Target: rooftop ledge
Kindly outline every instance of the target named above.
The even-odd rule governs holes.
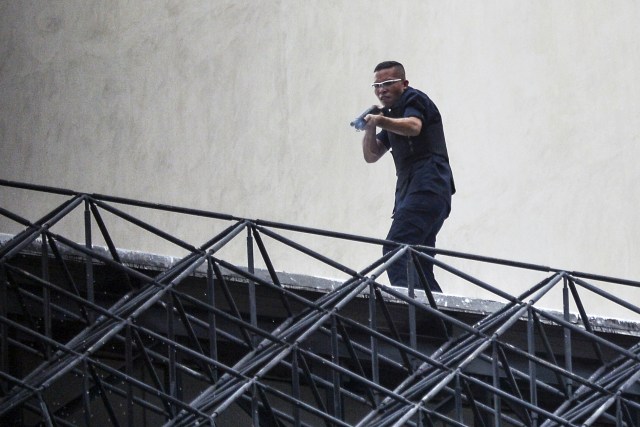
[[[442,293],[434,293],[434,298],[439,308],[451,312],[466,313],[479,316],[485,316],[497,311],[504,307],[506,303],[484,299],[459,296]],[[117,249],[118,255],[125,266],[142,270],[165,270],[176,264],[181,258],[125,249]],[[294,290],[302,290],[321,293],[328,293],[342,285],[342,281],[295,273],[277,272],[279,280],[284,287]],[[632,336],[640,336],[640,322],[600,316],[589,316],[590,323],[594,331]],[[28,256],[41,255],[41,239],[37,239],[22,250],[21,254]],[[84,257],[69,248],[60,247],[61,255],[68,259],[76,259],[84,261]],[[246,278],[229,271],[223,271],[226,277],[235,282],[249,282]],[[416,289],[415,294],[415,299],[421,302],[428,303],[424,290]],[[259,278],[270,281],[268,271],[261,269],[256,269],[254,274]],[[102,246],[93,246],[93,250],[99,254],[111,258],[107,248]],[[15,236],[6,233],[0,233],[0,248]],[[206,270],[202,265],[192,275],[198,277],[206,277]],[[570,321],[575,324],[580,323],[577,315],[571,314]],[[548,312],[562,318],[562,312],[550,310]],[[402,300],[387,296],[391,300],[404,305]],[[407,288],[395,288],[400,293],[407,293]]]

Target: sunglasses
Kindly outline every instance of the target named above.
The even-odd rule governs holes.
[[[402,80],[404,79],[390,79],[392,80],[387,80],[382,82],[376,83],[372,83],[372,85],[370,85],[376,89],[387,88],[398,82],[404,81]]]

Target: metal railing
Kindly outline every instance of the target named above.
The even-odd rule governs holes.
[[[64,200],[36,219],[0,206],[0,215],[23,229],[0,245],[0,419],[3,425],[123,425],[388,426],[476,425],[483,426],[540,426],[639,425],[640,348],[635,334],[606,334],[590,321],[580,295],[586,291],[638,315],[638,307],[594,285],[594,281],[637,287],[638,282],[444,250],[396,244],[397,248],[359,271],[297,242],[287,232],[383,247],[384,240],[108,196],[0,180],[0,189],[61,196]],[[443,297],[430,292],[418,261],[423,258],[454,276],[505,301],[499,310],[467,317],[437,303]],[[187,255],[163,269],[147,269],[124,262],[110,231],[105,214],[179,247]],[[275,242],[327,266],[348,277],[333,288],[317,291],[296,288],[283,283],[269,245]],[[442,257],[470,260],[540,272],[546,277],[515,296],[441,261]],[[122,207],[158,210],[171,214],[212,219],[226,225],[201,245],[192,244],[125,211]],[[417,273],[406,290],[390,287],[378,282],[387,267],[408,255]],[[53,231],[57,223],[82,212],[83,243]],[[246,265],[239,265],[220,256],[226,246],[246,236]],[[539,300],[561,287],[564,310],[558,313],[539,307]],[[94,227],[107,248],[100,251],[95,244]],[[265,274],[256,273],[256,260],[265,266]]]

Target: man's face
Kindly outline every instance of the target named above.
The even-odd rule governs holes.
[[[399,100],[408,85],[408,81],[402,79],[396,68],[389,68],[380,70],[374,73],[374,89],[376,95],[384,107],[391,107]],[[381,85],[375,85],[378,83],[385,83]]]

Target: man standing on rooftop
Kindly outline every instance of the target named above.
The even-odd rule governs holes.
[[[392,224],[386,239],[398,243],[435,247],[436,237],[451,209],[451,197],[456,192],[447,151],[441,116],[436,106],[426,94],[410,86],[403,65],[395,61],[386,61],[377,65],[374,70],[374,91],[382,106],[382,113],[365,115],[366,126],[362,143],[364,159],[368,164],[378,161],[387,151],[391,150],[396,169],[397,180]],[[391,284],[395,286],[407,287],[407,257],[401,262],[394,263],[387,271]],[[442,292],[433,272],[433,264],[421,257],[420,264],[432,291]],[[385,254],[394,249],[395,245],[387,244],[382,248]]]

